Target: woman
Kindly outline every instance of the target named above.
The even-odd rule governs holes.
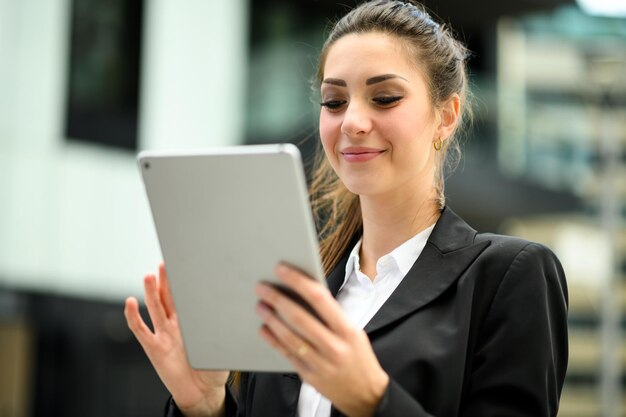
[[[236,388],[227,383],[228,372],[195,372],[187,363],[164,269],[145,278],[146,303],[154,326],[154,333],[142,322],[135,298],[127,299],[125,312],[129,325],[172,395],[167,415],[204,416],[482,416],[555,416],[567,363],[567,296],[565,279],[558,260],[546,247],[509,237],[477,233],[444,205],[443,172],[447,153],[456,149],[455,137],[466,112],[466,52],[445,27],[434,22],[419,5],[397,1],[372,1],[355,8],[337,23],[323,48],[317,77],[321,93],[320,134],[325,156],[312,183],[314,210],[328,220],[321,234],[321,251],[330,291],[283,264],[276,268],[277,277],[315,307],[327,326],[271,287],[259,283],[257,312],[264,322],[260,335],[292,363],[298,374],[240,373]]]

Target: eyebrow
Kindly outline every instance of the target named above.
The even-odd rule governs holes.
[[[394,74],[384,74],[368,78],[365,83],[368,87],[370,85],[382,82],[391,79],[398,78],[408,82],[407,78]],[[348,86],[345,80],[334,78],[327,78],[322,81],[323,84],[329,84],[344,87]]]
[[[366,85],[370,85],[382,82],[390,79],[399,78],[403,80],[408,82],[409,81],[405,78],[395,74],[382,74],[384,75],[375,76],[367,79],[366,81]]]
[[[347,86],[346,81],[344,80],[333,78],[327,78],[322,81],[323,84],[328,84],[345,87]]]

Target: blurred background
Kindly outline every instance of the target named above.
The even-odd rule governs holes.
[[[123,298],[141,294],[142,274],[155,269],[161,257],[134,155],[141,149],[190,148],[247,143],[294,142],[308,159],[317,140],[316,121],[319,109],[309,85],[329,23],[356,2],[349,0],[232,0],[0,0],[0,417],[69,416],[159,416],[168,395],[124,323]],[[463,147],[465,159],[447,182],[448,204],[478,230],[520,235],[549,245],[562,260],[569,281],[571,357],[559,417],[626,416],[623,389],[626,349],[623,342],[626,258],[626,6],[622,0],[474,0],[426,0],[426,5],[454,28],[474,53],[470,63],[476,122]]]

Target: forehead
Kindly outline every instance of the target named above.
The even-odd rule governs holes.
[[[408,78],[418,78],[423,81],[422,72],[414,56],[409,55],[409,50],[400,38],[387,34],[376,32],[345,35],[334,43],[328,50],[323,69],[323,78],[338,78],[349,80],[372,77],[372,75],[393,73]]]

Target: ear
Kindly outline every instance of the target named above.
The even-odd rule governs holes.
[[[452,135],[459,121],[460,109],[461,104],[459,95],[455,93],[439,108],[439,116],[438,137],[445,140]]]

